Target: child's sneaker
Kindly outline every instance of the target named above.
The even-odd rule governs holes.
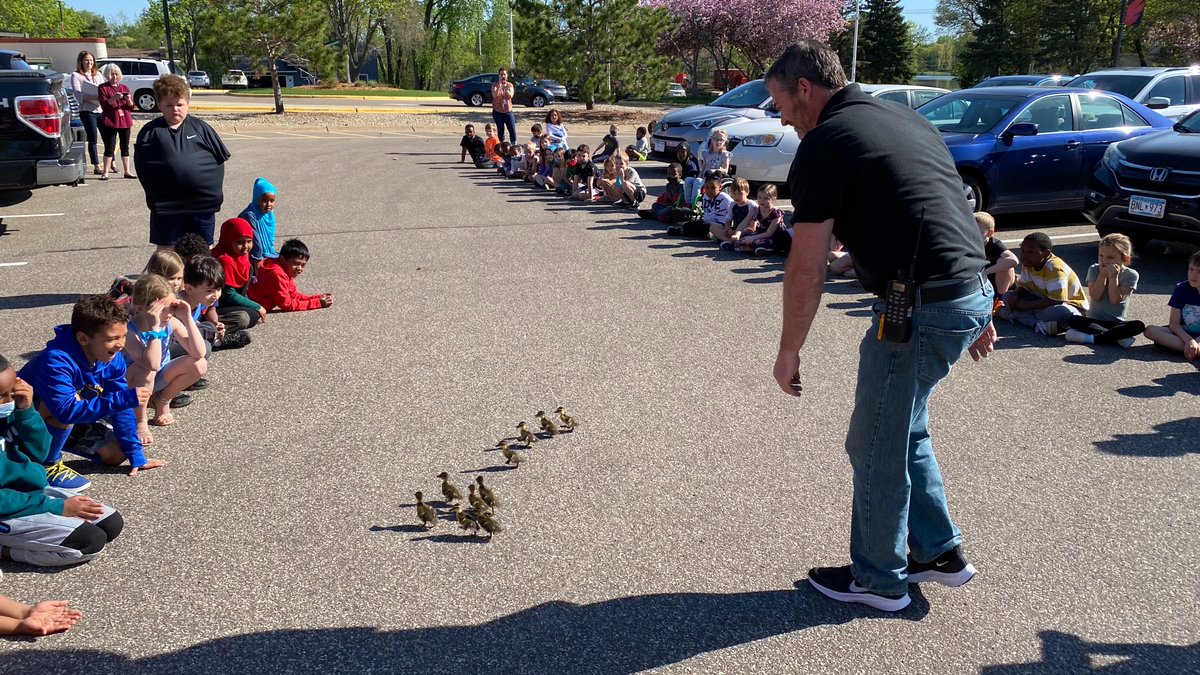
[[[956,546],[929,563],[919,563],[909,554],[907,559],[908,565],[908,583],[914,583],[935,582],[950,587],[956,587],[961,586],[971,580],[976,573],[976,568],[963,557],[960,546]]]
[[[767,246],[760,246],[755,248],[754,255],[759,256],[768,256],[774,253],[774,248]]]
[[[839,602],[863,604],[884,611],[895,612],[905,608],[912,602],[908,593],[895,595],[886,595],[873,592],[859,585],[851,573],[850,566],[826,568],[814,568],[809,571],[809,582],[821,594]]]
[[[1053,321],[1040,321],[1035,324],[1035,332],[1048,336],[1055,336],[1059,334],[1059,327],[1057,322]]]
[[[683,234],[683,227],[676,225],[672,225],[667,228],[667,235],[674,235],[678,236]]]
[[[57,463],[45,467],[48,486],[64,490],[81,491],[91,486],[92,482],[65,465],[61,459]]]
[[[1135,343],[1135,337],[1128,337],[1116,341],[1116,344],[1124,348],[1128,348],[1132,347]]]
[[[1075,329],[1068,329],[1064,336],[1067,342],[1079,344],[1094,344],[1094,336]]]
[[[736,248],[732,241],[723,241],[719,246],[720,250],[728,251],[732,251]]]
[[[208,387],[210,383],[206,378],[201,378],[184,390],[186,391],[199,391],[204,389]]]
[[[251,341],[251,337],[247,331],[243,330],[239,330],[228,334],[220,341],[213,345],[213,350],[230,349],[239,349],[249,345]]]

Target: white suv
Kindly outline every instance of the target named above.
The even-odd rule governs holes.
[[[1121,94],[1154,110],[1165,117],[1175,120],[1200,107],[1200,66],[1161,68],[1149,67],[1115,68],[1096,71],[1082,75],[1069,82],[1066,86],[1105,90]]]
[[[127,86],[132,94],[134,103],[141,112],[153,112],[157,110],[153,89],[153,83],[161,76],[175,72],[165,60],[142,58],[120,58],[112,57],[98,60],[97,67],[102,71],[105,66],[111,63],[115,64],[121,69],[123,76],[122,83]]]

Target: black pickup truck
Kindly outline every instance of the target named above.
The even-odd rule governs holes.
[[[0,50],[0,190],[23,190],[52,185],[67,184],[76,185],[83,182],[86,170],[84,144],[76,141],[70,125],[71,113],[65,81],[66,76],[58,72],[34,70],[24,60],[19,52]]]

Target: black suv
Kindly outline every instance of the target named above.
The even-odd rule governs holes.
[[[450,98],[463,101],[469,106],[477,107],[491,102],[491,86],[498,80],[497,73],[486,73],[452,82],[449,89]],[[537,108],[541,108],[554,102],[554,96],[550,91],[529,78],[517,78],[510,80],[514,86],[514,103]]]
[[[1085,214],[1096,226],[1101,235],[1116,232],[1127,234],[1137,245],[1153,238],[1169,241],[1181,241],[1200,246],[1200,109],[1175,124],[1172,130],[1150,134],[1110,145],[1089,182],[1085,197]]]

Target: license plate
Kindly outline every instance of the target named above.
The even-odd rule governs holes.
[[[665,152],[665,141],[654,141],[654,148],[655,152]]]
[[[1137,215],[1157,219],[1163,219],[1167,202],[1165,199],[1139,196],[1131,196],[1128,212],[1132,215]]]

